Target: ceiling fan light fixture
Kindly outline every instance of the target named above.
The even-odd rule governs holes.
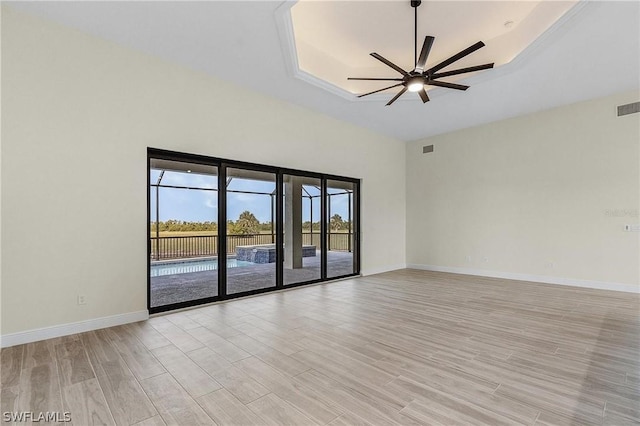
[[[426,36],[418,58],[417,40],[417,7],[421,4],[421,0],[411,0],[410,4],[414,9],[414,31],[415,39],[414,50],[415,68],[411,71],[407,71],[375,52],[369,55],[401,74],[402,78],[377,78],[349,77],[348,80],[390,81],[397,83],[387,87],[356,96],[359,98],[391,89],[396,87],[403,86],[399,92],[385,105],[389,106],[407,91],[417,93],[424,104],[430,100],[425,89],[427,85],[465,91],[469,86],[440,81],[439,78],[463,74],[493,68],[494,64],[492,63],[442,72],[437,72],[444,68],[485,46],[483,42],[478,42],[426,70],[426,64],[435,36]]]
[[[424,79],[421,77],[414,77],[408,81],[407,86],[407,90],[411,92],[418,92],[424,88]]]

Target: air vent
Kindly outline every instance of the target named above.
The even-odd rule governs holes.
[[[622,116],[640,112],[640,102],[629,103],[631,104],[622,105],[617,107],[617,114],[618,116]]]
[[[433,145],[429,145],[427,146],[423,146],[423,154],[426,153],[430,153],[434,151],[434,147]]]

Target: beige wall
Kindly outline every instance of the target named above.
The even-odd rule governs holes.
[[[242,89],[216,79],[4,8],[2,19],[2,334],[146,310],[146,150],[148,146],[220,157],[362,178],[362,268],[364,274],[403,267],[405,260],[405,205],[404,144],[311,111]],[[76,304],[77,294],[87,295],[87,305]]]
[[[443,135],[405,145],[353,126],[65,28],[2,8],[1,249],[1,335],[146,310],[146,146],[362,178],[363,273],[402,268],[404,264],[489,275],[506,275],[560,282],[617,284],[638,289],[640,234],[622,231],[624,224],[639,223],[640,114],[617,118],[614,106],[639,100],[638,92],[591,101]],[[436,152],[423,156],[421,146],[434,143]],[[87,295],[87,305],[76,305],[77,294]]]
[[[639,233],[623,231],[624,224],[639,224],[640,114],[616,117],[616,106],[640,100],[639,92],[629,92],[446,134],[407,144],[407,264],[418,267],[573,284],[601,286],[608,283],[613,288],[637,291],[639,284]],[[434,144],[435,152],[422,155],[422,146]]]
[[[2,95],[2,86],[0,83],[0,337],[3,334],[1,333],[2,327],[2,296],[1,292],[2,284],[2,243],[1,245],[2,237],[2,175],[1,171],[2,157],[2,102],[1,103]],[[0,37],[0,82],[2,81],[2,71],[1,36]],[[2,32],[2,15],[3,9],[0,4],[0,36]]]

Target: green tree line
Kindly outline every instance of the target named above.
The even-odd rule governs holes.
[[[263,233],[268,233],[272,231],[272,226],[271,222],[266,222],[262,223],[256,218],[254,214],[248,211],[244,211],[239,216],[238,220],[234,221],[230,219],[227,223],[227,233],[231,235],[245,235]],[[183,221],[172,219],[169,220],[151,223],[151,231],[156,233],[156,229],[160,232],[182,232],[205,231],[210,231],[214,232],[218,230],[217,222],[213,222],[207,221],[203,222]],[[353,230],[353,225],[346,221],[338,214],[334,214],[331,218],[329,223],[331,230],[345,230],[349,229],[349,224]],[[302,225],[302,229],[307,231],[311,230],[320,232],[320,221],[315,222],[305,221]]]
[[[170,220],[158,222],[158,227],[156,226],[156,222],[151,222],[151,231],[155,233],[157,228],[161,232],[176,232],[199,231],[218,231],[217,223],[208,221],[204,222],[181,221],[172,219]]]

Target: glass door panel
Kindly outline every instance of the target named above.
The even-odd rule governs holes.
[[[321,179],[284,174],[283,179],[283,228],[284,232],[283,245],[283,285],[288,285],[321,279],[321,261],[320,236],[321,214]]]
[[[275,217],[276,181],[276,174],[237,168],[227,168],[226,198],[227,210],[227,278],[226,287],[228,295],[275,287],[276,281]]]
[[[355,236],[357,228],[356,220],[357,216],[354,205],[356,186],[353,182],[334,180],[327,180],[327,193],[326,197],[327,213],[326,234],[327,250],[327,279],[357,273]]]
[[[218,167],[180,161],[172,161],[152,158],[150,164],[150,201],[149,206],[150,228],[150,309],[215,297],[218,293],[217,184]]]

